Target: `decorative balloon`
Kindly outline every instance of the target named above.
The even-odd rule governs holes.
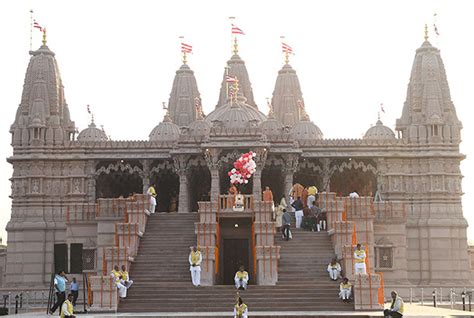
[[[242,155],[234,162],[233,166],[234,168],[229,171],[228,175],[232,184],[246,184],[250,181],[247,180],[254,174],[256,170],[256,164],[254,160],[257,154],[251,151]]]

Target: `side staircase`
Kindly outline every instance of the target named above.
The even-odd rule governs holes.
[[[236,297],[236,292],[234,286],[222,285],[195,288],[191,283],[188,260],[189,247],[195,244],[194,224],[198,216],[194,213],[157,213],[149,217],[145,234],[140,243],[138,254],[130,272],[134,284],[129,290],[127,298],[119,303],[119,312],[232,312]],[[328,263],[334,255],[334,251],[326,232],[312,232],[293,229],[293,239],[287,242],[281,240],[280,234],[276,234],[275,242],[281,245],[279,268],[279,280],[276,286],[264,286],[250,285],[247,291],[241,291],[240,295],[249,307],[249,312],[344,311],[353,311],[353,303],[344,303],[338,299],[338,290],[339,282],[334,282],[329,279],[326,269]]]

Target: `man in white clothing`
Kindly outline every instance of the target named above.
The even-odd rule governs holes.
[[[331,262],[331,263],[328,264],[327,270],[331,279],[335,281],[339,278],[341,270],[341,267],[336,258],[333,258]]]
[[[365,250],[361,249],[361,244],[357,244],[356,251],[355,249],[354,255],[355,263],[354,267],[355,271],[355,274],[366,274],[366,266],[365,262],[366,256]]]
[[[150,213],[155,213],[156,204],[156,199],[157,193],[156,195],[155,185],[153,184],[148,188],[147,193],[149,195],[150,199]]]
[[[355,190],[349,194],[349,198],[359,198],[359,195]]]
[[[249,276],[247,270],[246,272],[244,266],[240,266],[239,271],[237,271],[234,277],[235,287],[238,289],[242,289],[246,290],[247,288]]]
[[[190,254],[189,257],[190,269],[192,280],[193,285],[197,287],[201,286],[200,285],[200,277],[201,267],[200,267],[202,260],[202,255],[200,251],[198,250],[196,246],[192,246]]]

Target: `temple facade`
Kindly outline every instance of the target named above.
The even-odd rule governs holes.
[[[467,223],[463,216],[460,162],[465,158],[459,149],[462,125],[456,114],[440,52],[426,39],[416,51],[408,85],[406,99],[394,132],[379,120],[359,139],[326,139],[319,128],[306,113],[303,95],[296,71],[287,62],[278,73],[268,115],[262,112],[254,100],[249,73],[237,50],[228,62],[215,109],[207,115],[203,113],[200,95],[194,71],[185,63],[176,72],[166,114],[156,127],[150,127],[150,137],[141,141],[125,141],[111,140],[93,122],[78,134],[71,117],[55,55],[45,43],[37,50],[32,52],[25,79],[21,101],[11,128],[13,155],[7,159],[14,171],[11,180],[12,214],[7,226],[8,238],[4,287],[44,288],[48,285],[55,267],[55,256],[66,243],[66,254],[71,258],[70,242],[82,244],[82,254],[89,257],[84,269],[94,272],[100,272],[102,252],[99,248],[105,229],[94,219],[91,226],[71,228],[68,223],[72,206],[94,206],[99,201],[145,193],[150,185],[155,185],[157,192],[157,212],[195,213],[209,202],[218,202],[220,194],[226,194],[229,184],[227,173],[239,155],[252,149],[256,154],[257,170],[249,183],[238,188],[242,193],[260,201],[263,186],[270,186],[277,204],[282,197],[287,197],[293,184],[316,185],[320,191],[344,197],[355,190],[373,206],[377,203],[395,202],[404,208],[398,218],[373,219],[366,230],[373,269],[384,273],[386,285],[433,286],[448,284],[466,285],[471,277],[466,233]],[[230,96],[226,76],[238,78],[238,86]]]

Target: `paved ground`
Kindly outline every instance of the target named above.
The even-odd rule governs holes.
[[[249,317],[286,317],[290,316],[311,317],[327,316],[338,317],[364,316],[375,317],[382,317],[382,313],[373,311],[343,312],[324,312],[269,312],[251,313],[250,311]],[[207,317],[211,316],[218,317],[232,317],[232,314],[228,312],[221,312],[217,313],[136,313],[116,313],[92,314],[79,314],[78,317],[101,318],[130,317]],[[455,310],[416,305],[405,304],[405,318],[414,317],[474,317],[474,312],[471,313]],[[27,313],[16,315],[23,318],[28,317],[57,317],[57,315],[51,316],[46,315],[43,313]]]

